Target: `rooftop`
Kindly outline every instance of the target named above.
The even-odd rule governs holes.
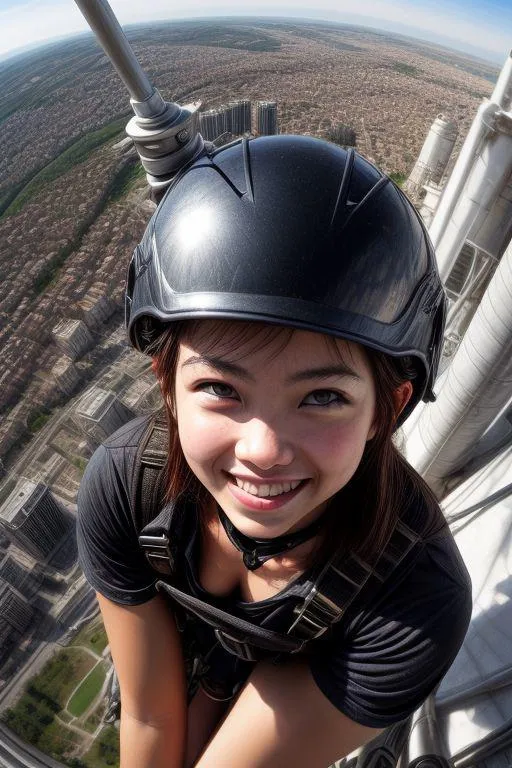
[[[24,478],[16,484],[14,489],[4,502],[0,508],[0,518],[6,522],[12,523],[20,511],[27,502],[34,494],[38,488],[38,484],[28,479]]]
[[[84,416],[90,419],[99,420],[107,411],[115,399],[115,394],[97,387],[92,387],[82,398],[77,406],[76,411],[77,415]]]

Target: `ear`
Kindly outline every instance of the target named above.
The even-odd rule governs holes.
[[[395,412],[395,419],[397,419],[409,401],[413,393],[413,387],[411,382],[407,380],[393,391],[393,397]]]

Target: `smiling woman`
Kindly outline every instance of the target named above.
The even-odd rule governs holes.
[[[168,443],[161,504],[154,503],[153,518],[141,532],[137,467],[153,432],[153,420],[137,419],[108,440],[90,461],[79,496],[79,549],[84,572],[97,591],[121,688],[121,751],[123,768],[193,765],[245,768],[291,765],[323,768],[414,711],[441,680],[462,642],[470,615],[469,579],[434,497],[393,445],[393,432],[420,399],[432,399],[446,304],[430,243],[414,208],[389,179],[356,154],[317,140],[280,136],[238,142],[199,159],[174,180],[133,256],[128,277],[126,313],[129,338],[139,350],[151,355],[164,399]]]

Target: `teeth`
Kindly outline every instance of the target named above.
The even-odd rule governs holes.
[[[235,477],[235,479],[237,486],[249,494],[260,497],[273,497],[288,492],[297,488],[301,481],[300,480],[269,484],[256,485],[247,481],[244,481],[239,478]]]

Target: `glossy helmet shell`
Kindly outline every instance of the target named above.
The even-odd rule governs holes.
[[[144,352],[170,322],[185,319],[217,318],[258,321],[305,329],[351,340],[396,357],[412,356],[417,373],[408,413],[421,398],[430,400],[439,357],[445,313],[445,298],[430,240],[416,210],[391,180],[358,154],[317,139],[284,135],[237,141],[195,161],[174,180],[152,218],[130,264],[126,297],[126,324],[132,345]]]

